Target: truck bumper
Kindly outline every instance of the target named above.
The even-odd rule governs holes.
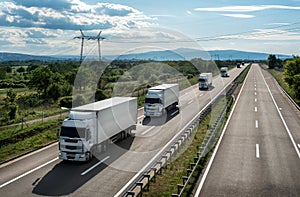
[[[85,153],[76,153],[60,152],[59,155],[59,159],[71,161],[86,161],[90,159],[90,154],[89,152]]]
[[[162,112],[146,112],[143,114],[147,117],[158,117],[162,116]]]

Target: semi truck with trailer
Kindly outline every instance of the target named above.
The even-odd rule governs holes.
[[[226,67],[221,67],[220,71],[221,77],[229,77],[228,70],[228,68]]]
[[[145,99],[144,108],[144,115],[147,117],[159,117],[163,115],[164,113],[169,111],[177,106],[179,101],[179,85],[177,84],[162,84],[148,89]]]
[[[59,135],[59,158],[64,160],[81,161],[86,161],[91,159],[94,153],[98,151],[105,151],[108,145],[120,139],[123,139],[130,135],[132,131],[136,129],[137,117],[137,98],[133,97],[114,97],[109,99],[104,100],[88,104],[73,108],[70,110],[69,117],[63,121]]]
[[[201,73],[199,76],[198,87],[199,85],[199,90],[204,89],[210,89],[210,88],[212,85],[212,73]]]

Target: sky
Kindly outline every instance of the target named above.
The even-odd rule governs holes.
[[[80,29],[82,29],[85,36],[97,36],[100,31],[103,38],[101,42],[101,55],[117,55],[154,50],[173,50],[177,48],[195,48],[205,50],[223,50],[230,49],[275,54],[300,55],[300,0],[287,0],[283,1],[273,0],[253,0],[249,1],[233,0],[153,0],[149,1],[143,0],[106,0],[102,1],[94,0],[0,0],[0,52],[8,52],[38,55],[80,55],[81,40],[73,37],[81,37]],[[84,39],[84,56],[98,52],[97,40]]]

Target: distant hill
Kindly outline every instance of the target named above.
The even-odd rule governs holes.
[[[177,60],[189,60],[195,58],[201,58],[207,60],[211,59],[214,60],[267,60],[269,54],[265,53],[254,52],[250,52],[234,50],[218,50],[206,51],[194,49],[186,48],[180,48],[175,50],[153,51],[143,53],[127,54],[122,55],[118,56],[105,56],[104,59],[132,60],[154,60],[158,61],[171,60],[179,61]],[[66,56],[62,55],[58,56],[38,56],[25,54],[0,52],[0,61],[21,61],[36,60],[45,61],[68,60],[79,61],[79,56]],[[277,58],[284,59],[292,58],[292,56],[287,55],[275,54]]]
[[[16,53],[12,53],[0,52],[0,61],[23,61],[34,60],[47,61],[51,61],[56,60],[56,58],[48,56],[39,56],[24,54]]]
[[[234,50],[218,50],[206,51],[194,49],[184,48],[180,48],[173,51],[168,50],[162,51],[154,51],[142,53],[132,54],[127,54],[116,57],[118,59],[123,60],[127,59],[128,60],[132,59],[141,60],[141,59],[146,60],[155,60],[159,61],[168,60],[189,60],[195,58],[200,58],[208,60],[208,59],[217,60],[267,60],[269,54],[265,53],[254,52],[250,52]],[[292,58],[292,56],[287,55],[275,54],[277,58],[284,59]]]

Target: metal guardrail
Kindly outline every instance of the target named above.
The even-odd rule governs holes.
[[[218,96],[208,105],[202,111],[199,115],[195,116],[191,124],[187,126],[183,133],[172,143],[168,150],[164,152],[160,158],[138,178],[136,182],[131,186],[123,196],[124,197],[133,196],[131,197],[142,196],[143,189],[149,190],[150,182],[155,180],[157,174],[161,174],[163,167],[167,166],[167,164],[178,152],[181,145],[188,139],[198,126],[199,122],[201,122],[212,109],[213,105],[214,106],[222,96]],[[214,124],[209,130],[206,137],[203,142],[199,151],[194,159],[194,162],[190,164],[190,168],[187,171],[187,176],[182,176],[183,184],[177,184],[178,189],[178,193],[171,196],[181,196],[184,190],[192,176],[201,159],[203,155],[207,154],[208,147],[211,146],[221,122],[224,118],[227,110],[234,98],[230,97],[222,111]],[[230,87],[226,92],[225,96],[230,96],[234,91],[238,85],[236,79],[245,71],[243,70],[235,79]]]

